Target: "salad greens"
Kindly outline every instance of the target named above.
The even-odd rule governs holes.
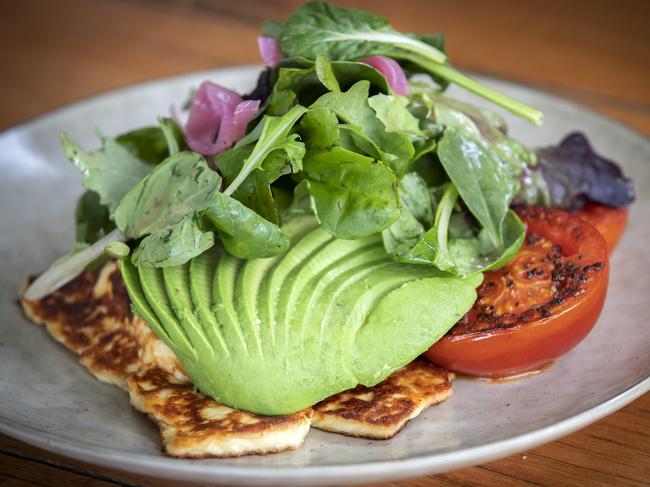
[[[148,174],[152,167],[125,146],[110,137],[100,136],[103,145],[100,149],[87,153],[76,144],[67,133],[62,133],[61,138],[64,152],[66,156],[84,176],[83,185],[89,190],[96,192],[99,196],[100,203],[108,208],[112,212],[129,189]]]
[[[282,53],[288,56],[302,56],[313,59],[318,56],[325,56],[331,59],[352,60],[370,56],[382,55],[412,63],[422,71],[456,84],[485,98],[536,124],[541,124],[543,113],[520,102],[511,99],[475,81],[459,72],[450,65],[444,52],[440,48],[440,36],[420,36],[413,34],[403,34],[393,29],[385,18],[380,15],[362,10],[338,7],[327,2],[312,2],[302,6],[293,13],[282,26],[275,29]]]
[[[467,276],[504,265],[518,252],[524,238],[525,228],[510,208],[514,201],[571,207],[589,200],[629,202],[633,195],[630,183],[575,136],[557,149],[543,149],[538,155],[507,135],[505,121],[492,111],[451,98],[443,93],[447,83],[459,84],[529,120],[540,122],[541,113],[476,83],[452,68],[444,51],[444,36],[397,33],[381,15],[315,1],[300,7],[283,23],[265,23],[266,46],[277,41],[276,64],[263,71],[253,92],[242,98],[235,92],[205,81],[202,102],[185,104],[194,115],[192,133],[170,118],[158,118],[158,126],[141,128],[112,138],[100,135],[101,148],[86,153],[65,132],[61,138],[65,155],[82,172],[86,190],[76,206],[76,242],[70,254],[53,265],[53,278],[46,273],[36,288],[46,292],[103,255],[104,245],[125,241],[133,264],[139,267],[168,267],[186,263],[216,245],[232,255],[244,259],[270,257],[286,251],[291,243],[280,227],[295,215],[309,213],[335,238],[357,239],[380,234],[386,253],[398,262],[439,268],[454,275]],[[203,145],[213,146],[206,133],[218,138],[221,130],[226,134],[243,133],[239,140],[215,155],[188,150],[198,133]],[[403,69],[410,77],[407,96],[396,92],[390,84],[398,80],[403,94]],[[605,186],[618,189],[612,193],[600,189]],[[571,158],[579,162],[559,166]],[[564,178],[563,166],[572,168]],[[373,55],[372,66],[363,60]]]

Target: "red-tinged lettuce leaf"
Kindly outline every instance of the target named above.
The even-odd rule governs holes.
[[[628,207],[635,200],[635,192],[633,183],[630,179],[625,177],[621,169],[616,163],[602,157],[594,151],[587,138],[581,133],[575,132],[568,135],[556,146],[542,148],[537,150],[538,164],[536,171],[540,171],[547,188],[549,206],[554,207],[575,210],[590,202],[597,203],[618,208]]]

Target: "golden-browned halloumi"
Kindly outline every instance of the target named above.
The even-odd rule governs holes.
[[[452,391],[451,382],[452,375],[447,371],[422,360],[417,360],[400,369],[379,384],[370,388],[362,386],[335,395],[314,406],[313,426],[322,430],[371,439],[390,439],[401,430],[409,420],[417,416],[428,406],[442,402],[450,396]]]

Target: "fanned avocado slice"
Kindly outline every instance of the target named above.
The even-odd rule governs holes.
[[[121,266],[134,309],[175,352],[194,384],[204,393],[227,405],[261,414],[289,414],[314,404],[326,397],[360,384],[373,385],[415,358],[443,335],[473,304],[481,277],[457,278],[430,267],[400,264],[387,257],[378,235],[356,240],[337,240],[322,230],[313,218],[301,217],[292,220],[282,228],[291,241],[291,248],[284,254],[267,259],[239,260],[217,249],[205,253],[185,265],[161,269],[135,268],[127,262]]]

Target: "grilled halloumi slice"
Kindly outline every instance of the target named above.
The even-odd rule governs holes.
[[[139,345],[133,336],[132,315],[128,296],[117,266],[114,262],[109,262],[103,266],[93,271],[85,272],[59,290],[37,301],[28,301],[21,297],[21,302],[26,315],[34,322],[44,325],[49,333],[59,342],[80,356],[80,360],[99,380],[117,385],[123,389],[127,390],[126,377],[139,369]],[[25,283],[25,289],[31,280]]]
[[[422,360],[415,360],[392,374],[385,380],[373,387],[358,386],[354,389],[337,394],[313,406],[314,412],[312,425],[319,429],[351,436],[373,439],[389,439],[396,435],[409,421],[418,415],[428,406],[442,402],[450,396],[452,391],[451,380],[454,376],[447,371]]]
[[[205,456],[224,457],[239,456],[254,453],[271,453],[295,448],[301,444],[309,429],[312,412],[310,408],[288,416],[260,416],[227,407],[196,391],[190,382],[177,383],[169,373],[160,368],[150,368],[141,373],[136,373],[128,376],[129,391],[132,405],[137,409],[148,414],[149,418],[159,426],[161,433],[163,446],[168,454],[178,457],[200,458]]]
[[[142,320],[132,314],[124,283],[115,262],[108,262],[98,269],[85,272],[59,290],[38,301],[21,300],[26,315],[36,323],[43,324],[55,339],[80,356],[80,360],[99,380],[117,385],[129,392],[131,404],[150,418],[160,428],[164,450],[171,456],[198,458],[209,457],[226,457],[277,452],[299,447],[312,424],[322,430],[372,439],[384,439],[392,437],[410,420],[428,406],[446,399],[451,394],[450,373],[419,360],[404,367],[376,386],[369,388],[361,386],[328,398],[315,406],[287,416],[261,416],[227,407],[198,392],[188,379],[173,352],[150,329]]]

